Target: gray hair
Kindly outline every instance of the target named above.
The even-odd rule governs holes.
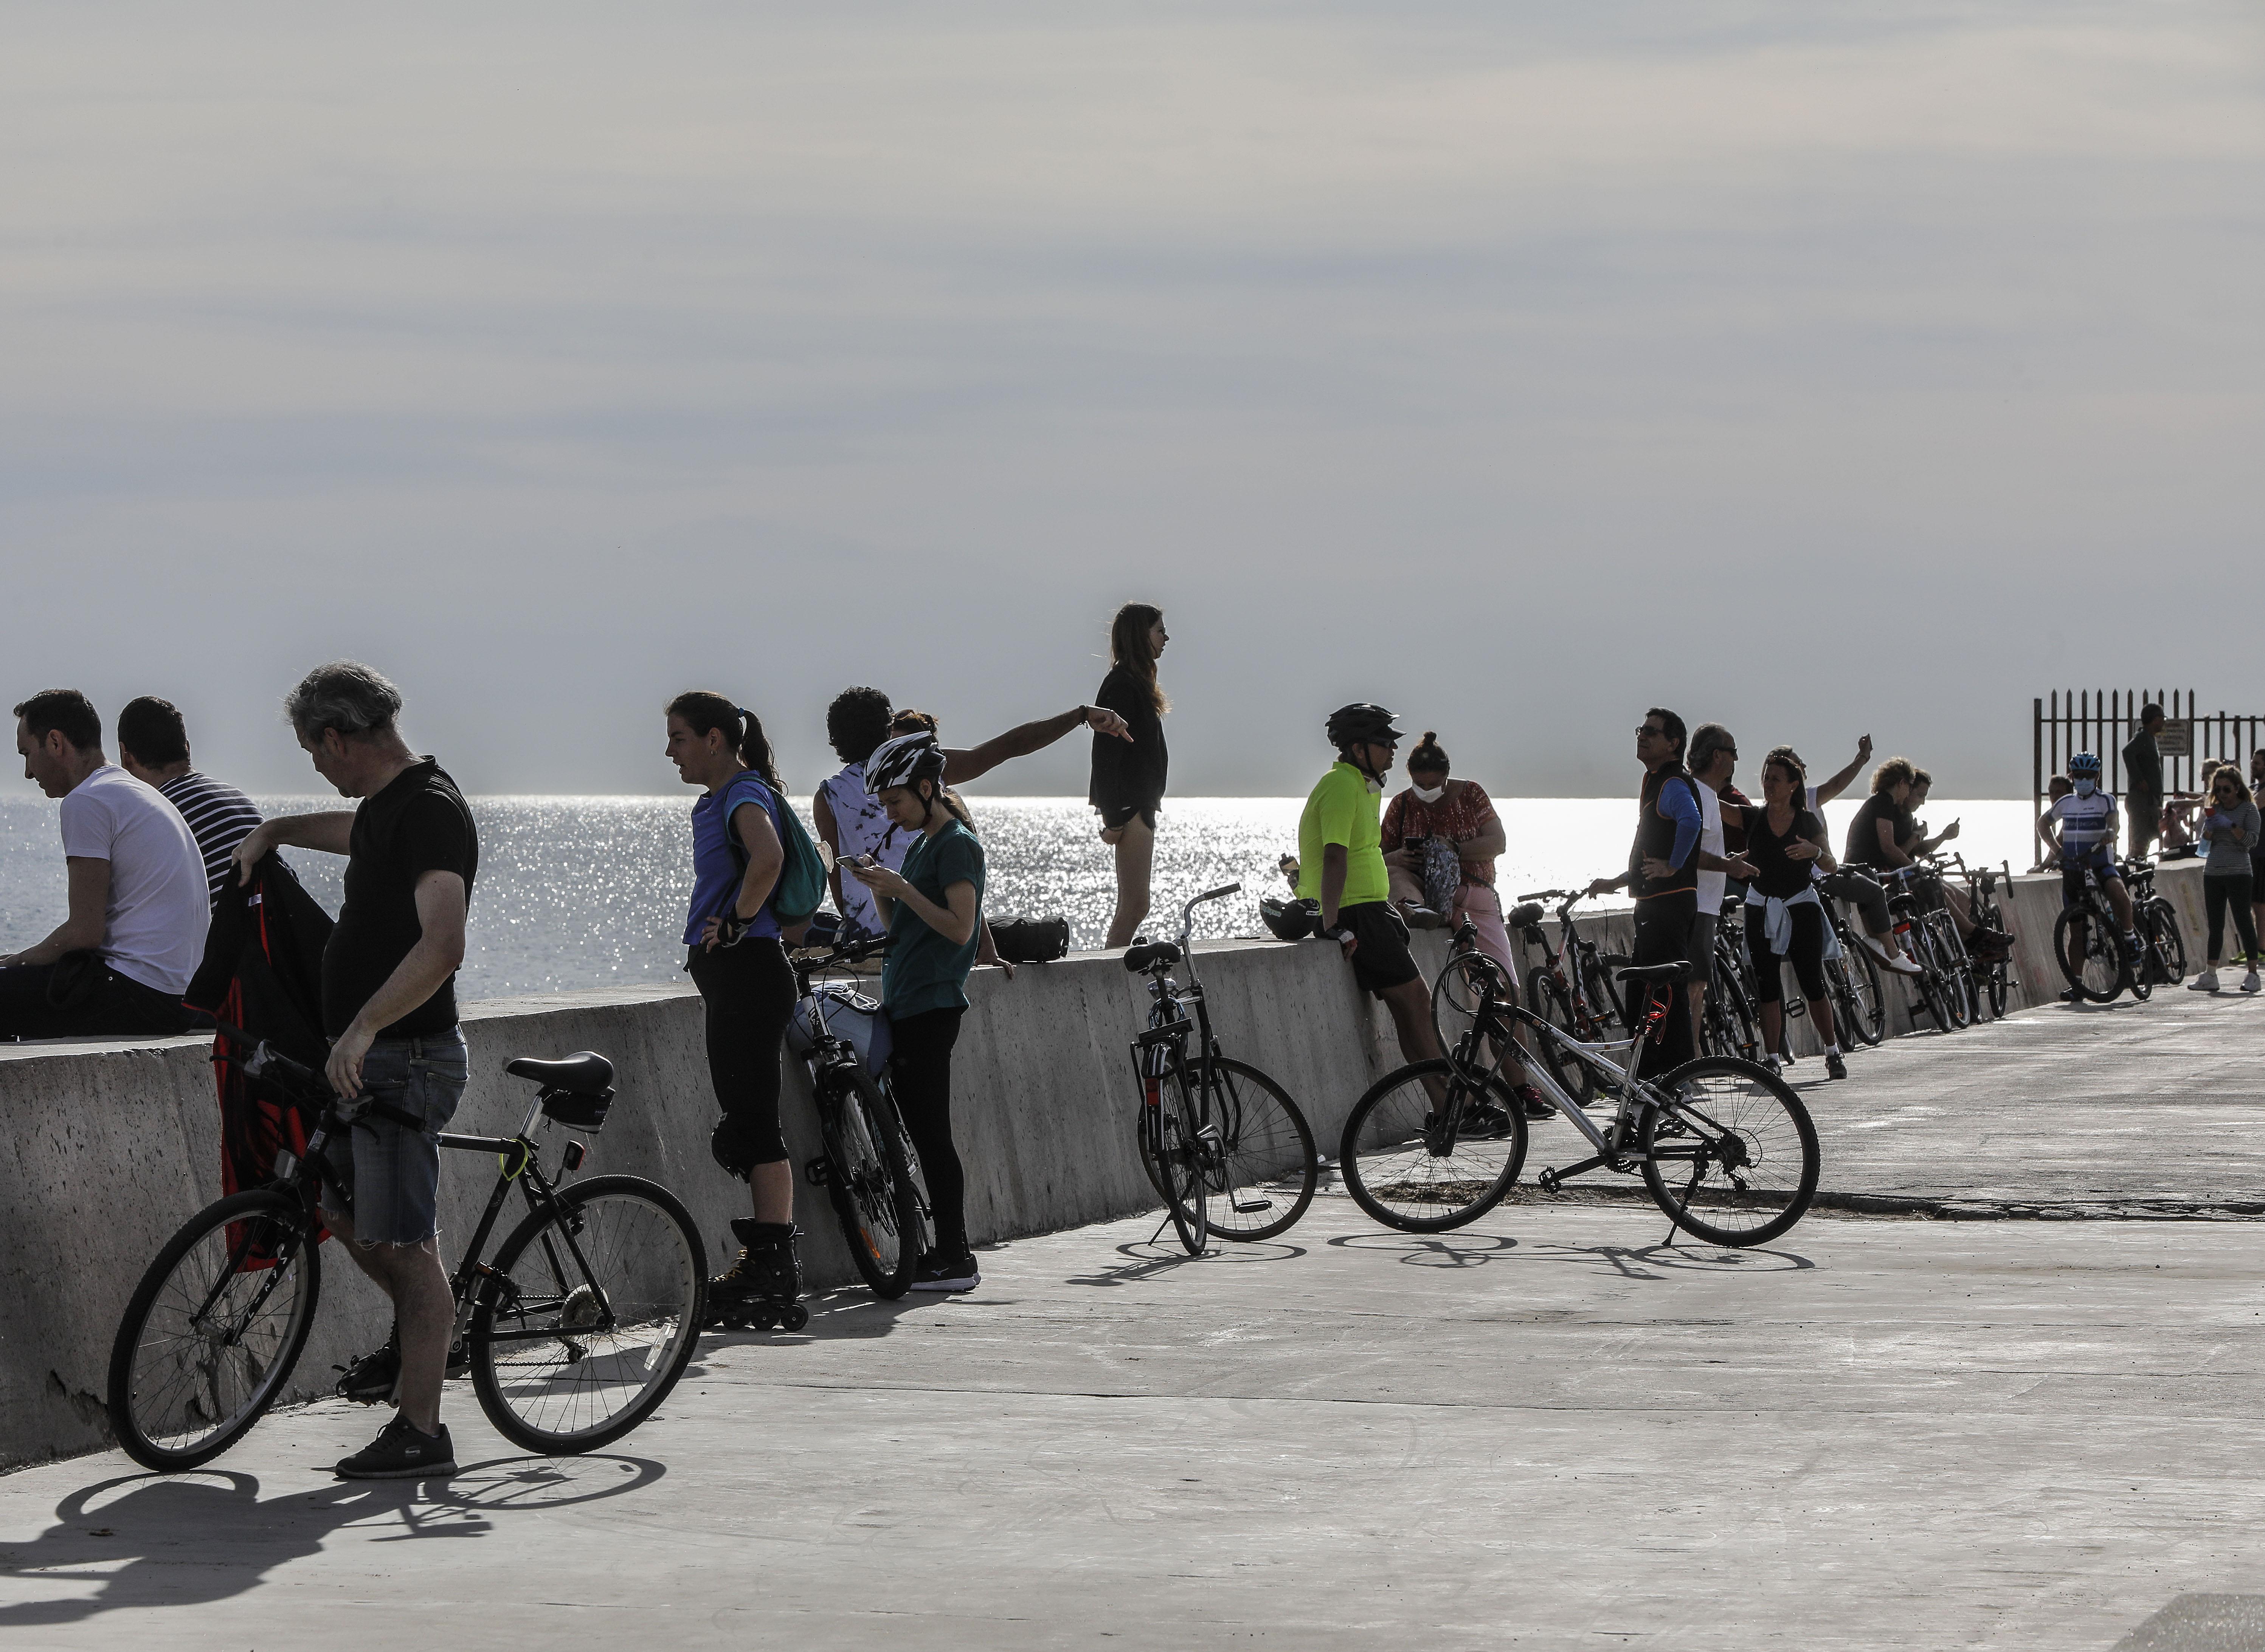
[[[1735,740],[1725,726],[1717,723],[1708,723],[1701,725],[1691,736],[1687,766],[1695,775],[1708,768],[1715,751],[1734,746]]]
[[[317,741],[324,729],[335,729],[343,735],[391,731],[404,701],[398,688],[380,673],[357,662],[341,660],[323,665],[310,672],[286,698],[283,709],[302,739]]]

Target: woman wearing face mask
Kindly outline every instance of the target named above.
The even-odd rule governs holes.
[[[865,761],[865,785],[912,842],[899,872],[862,858],[841,864],[871,894],[889,938],[882,980],[883,1007],[890,1020],[893,1042],[892,1088],[925,1174],[933,1207],[936,1248],[921,1261],[913,1290],[951,1292],[973,1289],[980,1281],[965,1226],[965,1177],[950,1121],[951,1057],[966,1009],[965,981],[975,963],[986,875],[984,848],[948,801],[942,782],[945,761],[932,733],[921,732],[892,739]]]

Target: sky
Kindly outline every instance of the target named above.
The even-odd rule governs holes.
[[[1946,797],[2026,794],[2030,699],[2055,687],[2195,687],[2207,706],[2265,711],[2255,662],[2265,420],[2265,20],[2241,4],[1198,4],[319,8],[11,5],[0,62],[0,513],[7,700],[55,683],[180,703],[202,767],[256,791],[311,788],[278,710],[285,688],[325,658],[363,658],[404,687],[410,738],[481,792],[667,792],[659,707],[681,688],[716,687],[761,712],[796,790],[830,772],[823,707],[852,682],[937,712],[957,744],[1092,695],[1118,603],[1164,608],[1174,790],[1187,795],[1302,793],[1329,760],[1320,724],[1341,702],[1382,701],[1497,793],[1600,796],[1631,788],[1633,728],[1652,703],[1839,765],[1859,731],[1931,766]],[[1082,793],[1085,756],[1075,739],[987,782],[994,793]]]

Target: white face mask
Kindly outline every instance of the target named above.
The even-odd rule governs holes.
[[[1446,787],[1443,783],[1437,788],[1427,788],[1418,785],[1411,788],[1416,797],[1426,804],[1437,803],[1445,796]]]
[[[2080,797],[2090,797],[2097,790],[2096,782],[2089,778],[2073,781],[2073,788],[2075,795]]]

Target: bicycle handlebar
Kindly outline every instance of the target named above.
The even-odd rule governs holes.
[[[1195,908],[1203,904],[1225,899],[1241,891],[1242,884],[1238,882],[1201,893],[1186,902],[1183,908],[1183,919],[1176,944],[1183,953],[1188,950],[1192,932],[1192,915]]]

